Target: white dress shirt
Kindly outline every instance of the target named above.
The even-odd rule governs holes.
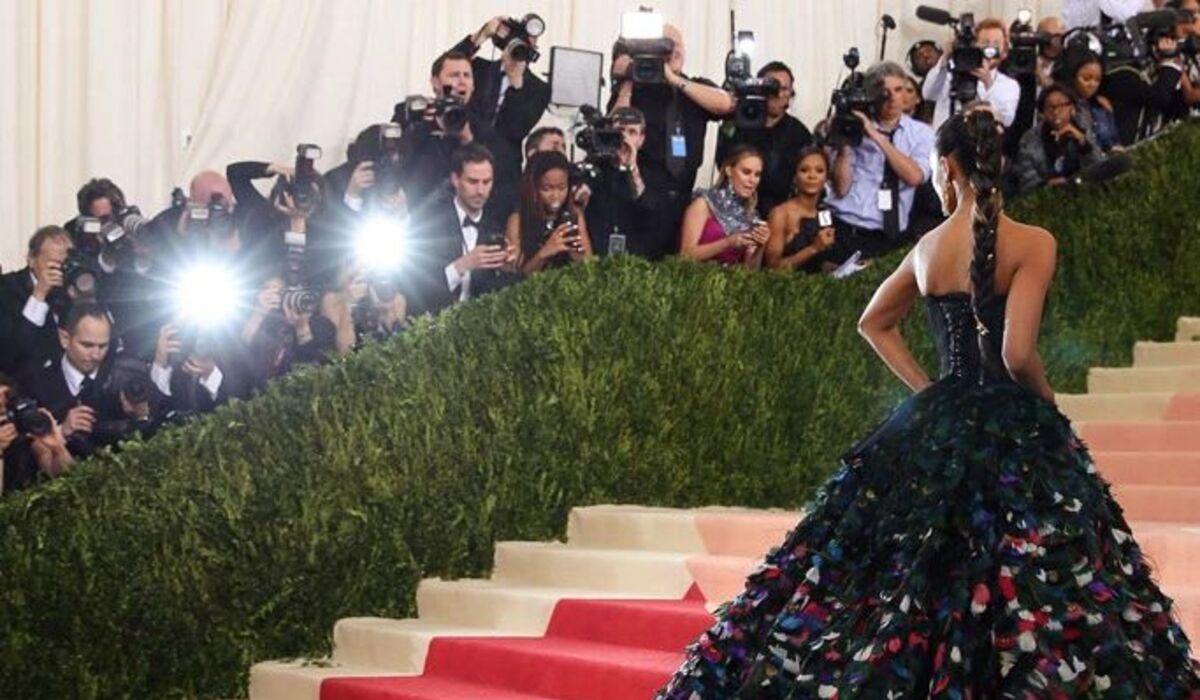
[[[996,69],[991,71],[993,82],[991,88],[987,88],[982,81],[977,81],[977,99],[988,103],[994,108],[1000,120],[1005,127],[1009,127],[1015,119],[1021,91],[1019,85],[1015,80]],[[951,100],[950,96],[952,77],[948,67],[948,59],[944,56],[928,74],[922,88],[923,97],[936,103],[933,125],[935,131],[950,117]],[[955,105],[955,111],[961,111],[962,105]]]
[[[37,299],[33,294],[30,294],[23,309],[23,316],[34,325],[40,328],[45,325],[50,308],[46,301]],[[36,275],[30,270],[30,277],[35,287],[37,283]]]
[[[456,221],[460,228],[462,243],[462,253],[467,253],[477,245],[479,231],[477,226],[462,226],[463,219],[468,216],[468,212],[463,208],[457,197],[453,200],[456,213]],[[471,275],[470,271],[460,274],[452,261],[445,268],[445,272],[448,288],[452,293],[456,289],[460,290],[459,300],[464,301],[469,298]],[[481,211],[471,218],[477,222],[482,215]]]
[[[68,390],[73,397],[78,397],[82,389],[82,384],[85,378],[90,378],[94,383],[98,373],[94,371],[90,374],[86,375],[71,364],[65,353],[60,362],[63,375],[67,385]]]
[[[168,397],[172,396],[171,387],[171,381],[175,367],[163,367],[154,362],[151,366],[150,375],[151,379],[162,394]],[[218,366],[214,366],[213,371],[205,378],[200,379],[199,383],[209,394],[212,400],[216,400],[221,385],[223,381],[223,374]]]
[[[1080,27],[1090,27],[1099,25],[1101,11],[1118,22],[1124,22],[1141,11],[1153,9],[1152,3],[1147,0],[1063,0],[1062,18],[1068,30]]]

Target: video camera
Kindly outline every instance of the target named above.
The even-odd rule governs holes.
[[[875,118],[878,106],[866,90],[865,77],[858,69],[861,60],[857,47],[851,47],[843,57],[843,63],[850,73],[840,88],[832,93],[831,107],[832,117],[829,121],[826,143],[831,146],[839,148],[843,146],[857,147],[862,144],[865,134],[865,128],[861,120],[854,112],[861,112],[871,118]]]
[[[512,18],[504,19],[501,25],[501,29],[508,29],[502,37],[499,30],[492,38],[493,44],[500,50],[509,52],[514,61],[529,63],[534,63],[540,58],[540,54],[534,46],[534,40],[545,32],[545,22],[540,16],[534,13],[528,13],[519,20]]]
[[[974,101],[978,96],[978,78],[974,75],[975,71],[983,67],[985,60],[999,58],[999,50],[994,47],[981,48],[974,45],[976,40],[974,13],[964,13],[956,18],[947,11],[922,5],[917,7],[916,14],[918,18],[924,21],[944,26],[951,26],[956,33],[948,66],[952,74],[950,95],[952,102],[961,105]]]
[[[1153,63],[1154,59],[1147,42],[1152,33],[1158,31],[1173,31],[1180,15],[1177,11],[1168,9],[1140,13],[1123,23],[1112,21],[1100,26],[1075,28],[1068,32],[1064,40],[1064,47],[1078,47],[1085,48],[1101,56],[1106,71],[1128,67],[1140,71],[1149,68]]]
[[[628,77],[635,83],[642,84],[665,83],[664,67],[674,50],[674,42],[663,34],[663,22],[661,14],[643,9],[638,11],[625,13],[622,17],[621,36],[614,44],[612,54],[614,61],[618,56],[627,55],[633,60]]]
[[[585,126],[575,134],[575,144],[586,153],[589,161],[600,163],[616,163],[619,159],[619,152],[624,140],[622,132],[612,117],[604,115],[592,105],[582,105],[580,112]]]
[[[768,116],[766,100],[778,94],[780,83],[773,78],[755,78],[751,71],[751,55],[755,41],[753,31],[738,31],[733,38],[733,47],[727,55],[725,63],[725,83],[724,88],[736,97],[735,126],[741,129],[765,128]]]
[[[1036,70],[1038,54],[1053,42],[1053,38],[1044,33],[1036,31],[1032,23],[1033,16],[1031,11],[1027,9],[1020,9],[1017,18],[1012,24],[1009,31],[1011,48],[1005,65],[1006,73],[1013,77],[1024,75],[1030,75]]]

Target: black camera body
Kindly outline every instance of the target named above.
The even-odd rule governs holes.
[[[854,112],[860,112],[873,119],[877,116],[878,106],[866,89],[864,74],[858,71],[860,57],[857,47],[852,47],[843,57],[843,64],[850,70],[850,74],[839,89],[835,90],[832,95],[831,106],[832,116],[829,121],[826,143],[831,146],[839,148],[843,146],[858,147],[865,137],[865,128],[861,120]]]
[[[50,433],[53,427],[51,420],[40,411],[39,405],[35,399],[27,397],[16,397],[9,399],[3,418],[14,425],[19,434],[34,437],[41,437]]]
[[[322,156],[322,149],[315,144],[297,144],[293,178],[289,182],[284,180],[283,189],[291,197],[293,205],[300,211],[307,215],[312,214],[320,203],[321,195],[320,177],[314,165],[316,160]]]
[[[502,37],[498,31],[492,38],[493,44],[502,51],[508,51],[513,59],[520,62],[533,63],[540,59],[540,54],[534,46],[533,39],[542,35],[545,30],[545,22],[540,16],[534,13],[529,13],[520,19],[508,18],[503,20],[501,26],[507,30]]]
[[[443,86],[443,96],[436,99],[433,103],[435,117],[441,120],[442,125],[447,136],[460,134],[467,125],[469,120],[466,103],[453,93],[451,86]]]
[[[208,243],[213,241],[226,239],[233,235],[236,228],[232,214],[226,207],[220,194],[214,193],[206,205],[190,203],[186,209],[187,221],[186,230],[188,237],[199,243]]]
[[[629,55],[632,61],[628,77],[636,84],[665,84],[665,65],[675,49],[673,40],[663,37],[655,39],[618,39],[613,48],[612,54],[614,58],[623,55]]]
[[[403,127],[396,123],[385,123],[380,125],[378,149],[373,158],[375,183],[369,191],[372,196],[379,194],[389,196],[395,193],[402,183],[402,175],[403,159],[401,149]]]
[[[1033,74],[1036,70],[1038,54],[1051,43],[1051,38],[1035,30],[1031,23],[1018,20],[1013,23],[1010,28],[1010,50],[1004,66],[1006,73],[1013,77]]]
[[[593,163],[614,165],[619,162],[620,149],[624,142],[623,133],[611,117],[603,115],[595,108],[589,105],[583,105],[580,113],[586,125],[576,133],[575,144],[587,154],[587,160]]]
[[[74,288],[80,295],[89,296],[95,294],[100,271],[95,257],[85,250],[78,248],[72,248],[61,266],[64,282],[64,289]]]
[[[740,129],[748,129],[765,128],[768,117],[767,104],[769,99],[778,95],[780,84],[775,78],[751,78],[742,80],[732,81],[730,86],[737,101],[737,106],[735,112],[735,125]]]

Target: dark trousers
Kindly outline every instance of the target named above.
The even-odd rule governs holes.
[[[850,258],[857,251],[861,251],[863,260],[881,257],[910,243],[912,238],[906,232],[891,240],[883,230],[873,230],[854,226],[844,221],[835,221],[836,239],[835,244],[825,253],[828,261],[840,265]]]

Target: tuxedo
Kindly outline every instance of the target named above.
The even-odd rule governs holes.
[[[34,288],[34,280],[30,268],[26,267],[0,276],[0,344],[3,348],[0,352],[0,370],[6,369],[11,372],[23,371],[27,365],[37,364],[61,352],[57,334],[58,317],[64,313],[69,302],[64,289],[52,290],[45,305],[36,302],[29,304]],[[40,317],[40,325],[29,316]]]
[[[108,363],[103,363],[98,371],[86,376],[78,370],[61,354],[48,359],[22,376],[21,387],[61,423],[71,409],[81,405],[89,406],[96,411],[98,420],[114,416],[114,407],[119,414],[119,408],[104,399],[102,389],[108,377]]]
[[[412,232],[412,259],[406,276],[412,279],[410,308],[414,315],[425,313],[435,314],[457,302],[476,297],[503,284],[497,272],[476,270],[460,275],[452,267],[453,262],[477,245],[481,239],[488,240],[503,230],[496,218],[487,215],[487,209],[477,220],[466,213],[453,196],[443,196],[430,201],[412,221],[418,222]]]

